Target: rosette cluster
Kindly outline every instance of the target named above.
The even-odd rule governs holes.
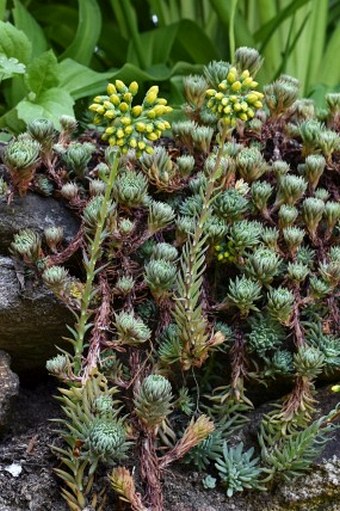
[[[133,100],[138,92],[138,86],[137,82],[133,82],[128,86],[124,84],[121,80],[116,80],[115,84],[109,83],[107,87],[107,95],[102,95],[94,97],[93,104],[88,108],[95,113],[94,120],[95,124],[102,125],[105,129],[101,139],[107,141],[112,146],[118,146],[123,154],[127,153],[131,149],[135,150],[138,157],[145,153],[151,154],[153,151],[152,143],[161,137],[163,132],[170,128],[170,123],[162,117],[171,112],[172,108],[168,106],[166,99],[158,98],[159,86],[152,86],[147,92],[141,105],[137,105],[133,106]]]
[[[247,69],[241,72],[235,67],[230,67],[225,79],[218,84],[218,90],[211,88],[206,91],[206,95],[208,99],[207,106],[226,126],[234,127],[238,118],[244,122],[253,118],[257,109],[262,108],[262,104],[263,94],[255,90],[259,83],[254,80]]]

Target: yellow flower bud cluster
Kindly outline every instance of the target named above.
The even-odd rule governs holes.
[[[135,150],[138,157],[145,152],[150,154],[153,152],[152,143],[161,137],[162,134],[165,130],[170,128],[170,123],[162,117],[172,111],[171,107],[167,106],[167,100],[158,97],[159,90],[158,86],[152,86],[147,92],[141,105],[137,105],[133,106],[133,99],[138,92],[138,86],[137,82],[133,82],[128,86],[124,84],[121,80],[116,80],[115,84],[109,83],[107,87],[107,95],[96,96],[89,108],[94,114],[94,123],[103,126],[105,130],[102,136],[103,140],[108,141],[109,145],[119,147],[122,153],[125,154],[131,149]]]
[[[226,77],[218,86],[218,90],[214,89],[207,89],[206,94],[208,99],[207,106],[226,126],[232,127],[236,125],[237,118],[245,122],[253,118],[257,109],[262,107],[263,94],[254,90],[259,84],[253,80],[248,70],[241,72],[231,66]]]
[[[219,244],[214,246],[214,248],[216,255],[218,261],[223,262],[234,262],[236,259],[233,248],[229,245],[224,243],[223,244]]]

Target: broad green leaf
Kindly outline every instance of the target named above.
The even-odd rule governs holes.
[[[274,18],[264,25],[260,27],[258,31],[254,35],[255,42],[261,43],[260,52],[261,53],[268,43],[273,34],[284,21],[291,16],[295,14],[297,10],[310,1],[311,0],[293,0],[288,6],[281,10],[278,10],[278,14]]]
[[[0,128],[4,128],[7,129],[13,133],[20,133],[24,131],[25,129],[25,123],[21,120],[18,117],[16,106],[0,117]]]
[[[331,37],[329,41],[324,55],[321,64],[321,74],[323,82],[331,86],[339,85],[340,81],[340,68],[339,64],[340,46],[340,24],[338,24]]]
[[[26,66],[18,61],[17,59],[13,57],[9,58],[5,55],[0,55],[0,81],[6,79],[10,78],[15,75],[18,74],[24,74],[26,69]]]
[[[5,54],[8,58],[13,57],[18,59],[18,61],[24,64],[28,64],[31,54],[32,49],[30,41],[24,33],[9,22],[0,21],[0,53]]]
[[[75,37],[70,46],[66,50],[62,56],[64,58],[72,58],[81,64],[88,65],[91,60],[101,32],[101,12],[96,0],[78,0],[79,9],[78,16],[79,16],[78,25]]]
[[[0,0],[0,20],[4,20],[5,15],[6,11],[6,8],[7,0]]]
[[[58,85],[59,81],[58,62],[52,50],[49,50],[34,59],[27,69],[26,84],[29,89],[38,96],[43,92]]]
[[[35,19],[24,6],[19,0],[14,0],[14,5],[13,14],[15,25],[16,27],[24,32],[32,44],[32,57],[37,56],[48,49],[48,44],[46,38],[42,29]]]
[[[55,87],[44,91],[37,97],[35,101],[31,101],[28,99],[23,99],[17,106],[18,118],[27,123],[36,118],[43,117],[50,119],[58,130],[60,127],[59,118],[63,115],[67,115],[74,116],[73,105],[74,105],[74,101],[70,94],[63,89]]]
[[[235,19],[235,37],[237,46],[249,46],[253,47],[255,46],[253,37],[248,28],[247,23],[247,19],[238,12],[236,12]],[[228,36],[230,19],[231,9],[231,2],[223,0],[210,0],[211,6],[216,13],[221,23],[224,28],[226,39]],[[224,55],[223,58],[227,60],[227,56]]]
[[[154,29],[140,34],[140,42],[142,46],[145,62],[147,68],[155,64],[166,63],[168,59],[179,28],[179,23],[174,24]],[[127,58],[128,62],[138,64],[138,57],[133,42],[130,42]]]
[[[50,4],[46,5],[41,5],[37,8],[32,10],[32,14],[37,21],[42,26],[44,26],[44,31],[50,41],[57,44],[64,51],[68,47],[69,47],[74,39],[74,35],[77,29],[78,21],[78,12],[76,8],[66,5],[56,3]],[[53,16],[50,15],[53,11]]]
[[[173,50],[170,57],[175,61],[182,60],[186,60],[196,64],[207,64],[212,60],[221,58],[216,47],[214,46],[212,42],[206,35],[201,27],[196,23],[190,20],[182,20],[179,24],[177,36],[173,46]]]
[[[58,71],[60,82],[60,86],[71,95],[74,99],[78,99],[97,94],[105,90],[108,81],[114,74],[114,72],[99,73],[70,59],[65,59],[59,64]]]

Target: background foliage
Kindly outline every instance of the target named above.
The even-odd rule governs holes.
[[[0,53],[9,58],[15,58],[26,67],[26,74],[8,76],[2,87],[0,127],[8,127],[15,131],[20,130],[26,122],[36,117],[47,116],[57,124],[57,118],[61,113],[68,114],[84,110],[81,99],[101,92],[108,79],[119,78],[126,81],[136,80],[140,83],[159,83],[173,105],[182,104],[182,76],[199,71],[203,65],[215,59],[231,60],[234,46],[255,46],[266,59],[259,77],[260,82],[267,83],[282,73],[289,73],[301,80],[301,95],[312,95],[321,106],[325,92],[339,90],[340,70],[335,64],[340,50],[340,4],[335,0],[234,0],[227,2],[223,0],[96,0],[77,1],[0,0],[0,17],[1,21]]]

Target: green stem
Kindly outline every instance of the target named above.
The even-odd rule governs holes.
[[[90,245],[90,257],[86,265],[86,282],[81,301],[81,309],[79,318],[75,327],[75,331],[76,335],[74,341],[74,370],[75,374],[79,374],[81,367],[81,362],[84,346],[85,334],[89,327],[88,321],[91,315],[89,308],[91,300],[93,296],[93,283],[96,273],[95,269],[100,255],[100,248],[104,238],[104,232],[113,186],[117,173],[119,158],[119,153],[116,153],[107,182],[103,203],[101,208],[98,222],[93,240]]]

